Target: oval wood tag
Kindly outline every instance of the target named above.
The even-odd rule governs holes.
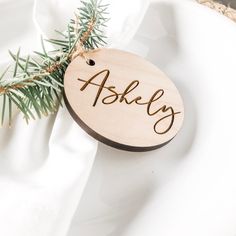
[[[180,129],[183,121],[184,113],[183,103],[180,94],[175,86],[164,73],[151,63],[136,55],[126,52],[114,49],[99,49],[99,50],[87,53],[86,55],[91,61],[90,66],[83,57],[78,57],[70,63],[65,74],[64,83],[64,96],[66,105],[72,116],[81,127],[88,133],[96,139],[104,143],[113,147],[130,151],[145,151],[155,149],[162,146],[170,141],[177,133]]]

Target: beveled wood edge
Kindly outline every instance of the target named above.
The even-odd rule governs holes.
[[[80,127],[87,133],[95,139],[111,147],[122,150],[126,151],[135,152],[145,152],[154,150],[162,147],[169,143],[176,135],[171,139],[164,143],[158,145],[152,146],[141,147],[135,146],[131,146],[115,142],[99,134],[86,125],[78,116],[74,111],[67,99],[65,92],[65,90],[63,90],[63,96],[65,104],[70,114]]]

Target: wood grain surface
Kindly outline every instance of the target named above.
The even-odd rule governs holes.
[[[162,146],[170,141],[179,131],[183,122],[184,114],[184,109],[181,97],[176,87],[167,76],[154,65],[139,56],[126,52],[114,49],[102,49],[85,54],[90,61],[90,63],[81,57],[77,57],[69,66],[66,72],[64,82],[64,95],[67,108],[73,117],[82,128],[93,137],[102,142],[113,147],[130,151],[145,151],[154,149]]]

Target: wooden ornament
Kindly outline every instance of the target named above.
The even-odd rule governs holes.
[[[179,131],[183,122],[184,114],[184,109],[181,97],[176,87],[167,76],[154,65],[142,58],[134,54],[114,49],[99,49],[85,55],[87,59],[79,56],[71,62],[65,74],[64,83],[64,96],[66,105],[73,118],[84,130],[96,139],[106,144],[116,148],[131,151],[145,151],[158,148],[169,142]]]

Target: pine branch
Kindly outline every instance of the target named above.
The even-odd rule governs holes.
[[[105,45],[105,38],[102,28],[106,25],[107,19],[107,5],[102,5],[101,1],[93,0],[87,2],[81,1],[82,5],[75,14],[75,18],[70,21],[65,32],[58,32],[59,39],[53,39],[47,40],[41,39],[42,48],[42,52],[34,52],[34,56],[21,57],[19,48],[16,54],[9,51],[10,55],[14,61],[14,68],[11,72],[8,67],[0,76],[0,97],[3,97],[2,101],[1,116],[1,124],[3,124],[7,115],[9,126],[11,125],[12,109],[12,104],[16,105],[18,109],[22,112],[27,123],[31,119],[41,118],[57,111],[59,105],[61,105],[61,96],[63,89],[63,84],[64,74],[68,66],[72,59],[87,50],[91,50]],[[50,43],[57,48],[52,51],[47,51],[44,43]]]

